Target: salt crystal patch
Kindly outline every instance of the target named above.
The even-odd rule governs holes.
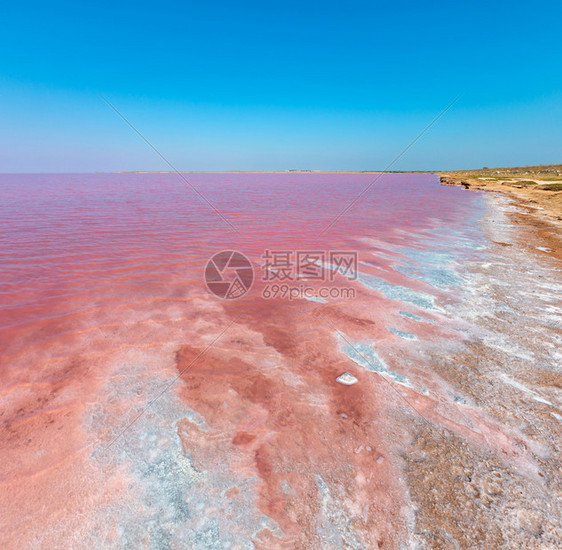
[[[358,382],[358,379],[348,372],[345,372],[336,378],[336,381],[341,384],[350,386]]]

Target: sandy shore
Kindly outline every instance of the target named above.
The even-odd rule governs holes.
[[[464,302],[455,313],[472,324],[467,340],[454,354],[445,357],[440,349],[431,358],[432,370],[451,387],[465,395],[468,405],[504,427],[519,434],[521,448],[538,469],[533,472],[515,465],[507,466],[500,456],[467,444],[465,439],[428,423],[418,423],[413,430],[413,450],[404,458],[412,504],[417,510],[413,539],[423,547],[438,548],[556,548],[562,539],[560,498],[562,415],[560,404],[562,382],[559,347],[562,330],[559,302],[561,288],[559,233],[554,223],[516,193],[487,195],[487,210],[482,220],[482,228],[491,243],[488,262],[473,262],[463,270],[474,299]],[[471,428],[478,432],[483,426]]]
[[[519,245],[527,248],[540,247],[547,254],[558,260],[562,260],[562,180],[557,180],[552,177],[546,178],[527,172],[522,172],[514,176],[507,174],[489,178],[482,175],[480,170],[475,172],[445,172],[439,174],[441,183],[445,185],[452,185],[461,186],[468,190],[476,190],[500,194],[512,198],[514,207],[513,222],[521,229],[518,231]]]
[[[438,173],[443,184],[450,185],[457,185],[469,189],[506,194],[517,199],[519,205],[536,212],[538,218],[554,224],[558,232],[561,226],[562,216],[562,165],[551,165],[547,167],[529,167],[492,170],[487,169],[479,170]]]

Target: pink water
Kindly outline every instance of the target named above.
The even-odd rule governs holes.
[[[235,248],[258,261],[265,249],[357,249],[359,238],[372,238],[396,245],[415,245],[441,228],[448,232],[460,231],[470,239],[474,236],[474,220],[481,208],[480,197],[455,188],[439,186],[436,175],[385,175],[344,215],[327,232],[322,233],[334,220],[377,176],[369,174],[215,174],[186,174],[189,180],[237,230],[228,225],[175,174],[25,175],[1,176],[0,268],[3,326],[23,327],[25,323],[75,313],[95,300],[127,300],[153,292],[167,294],[171,283],[198,286],[203,294],[201,270],[209,257],[217,250]]]
[[[480,194],[440,185],[436,175],[394,174],[198,173],[185,175],[223,217],[220,216],[176,174],[0,175],[0,393],[2,418],[0,482],[5,498],[1,525],[5,545],[152,547],[240,545],[313,547],[338,537],[337,524],[354,519],[354,538],[368,546],[400,539],[409,519],[402,514],[405,491],[392,458],[394,432],[386,415],[398,403],[462,433],[467,419],[451,404],[439,404],[441,417],[426,390],[440,394],[440,382],[425,371],[423,347],[462,339],[464,325],[446,308],[463,297],[463,263],[477,257],[485,241],[477,225],[484,206]],[[203,279],[204,265],[213,254],[224,249],[240,250],[253,261],[258,274],[264,250],[357,250],[361,278],[346,283],[355,289],[355,300],[263,300],[261,280],[241,300],[225,302],[207,292]],[[376,183],[333,226],[334,218],[377,177]],[[335,378],[347,370],[360,381],[349,388],[336,383]],[[326,508],[327,493],[339,514]]]

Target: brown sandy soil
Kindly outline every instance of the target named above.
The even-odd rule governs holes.
[[[465,188],[504,193],[516,198],[530,210],[534,210],[549,222],[560,222],[562,218],[562,165],[546,165],[533,167],[507,168],[444,172],[439,173],[442,184],[461,185]],[[559,233],[560,224],[557,223]]]

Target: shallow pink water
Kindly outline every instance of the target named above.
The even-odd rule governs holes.
[[[387,540],[401,529],[400,504],[403,490],[390,460],[380,467],[390,435],[372,424],[393,401],[419,396],[418,409],[437,419],[422,385],[439,392],[439,382],[423,376],[423,342],[461,340],[463,327],[441,307],[460,298],[462,263],[478,254],[484,239],[477,226],[483,207],[481,195],[439,185],[438,176],[402,174],[196,174],[184,175],[230,223],[226,222],[175,174],[0,175],[0,393],[4,409],[1,482],[12,497],[3,518],[6,544],[69,542],[78,531],[81,543],[149,546],[194,541],[209,527],[197,515],[214,520],[223,542],[252,541],[268,546],[312,543],[325,523],[321,502],[325,484],[334,495],[340,483],[352,483],[338,464],[347,458],[356,469],[351,480],[357,480],[374,465],[357,461],[354,450],[367,437],[378,451],[372,458],[381,469],[379,486],[360,481],[355,503],[363,509],[357,537],[368,544]],[[204,267],[214,252],[237,249],[252,259],[259,280],[261,257],[265,250],[350,250],[358,252],[360,280],[348,282],[355,290],[355,299],[320,302],[261,299],[264,283],[258,280],[245,298],[227,303],[208,293],[203,280]],[[344,417],[359,415],[361,430],[341,429],[341,398],[352,404]],[[351,371],[361,382],[346,393],[333,380],[343,371]],[[460,426],[467,420],[450,405],[446,422]],[[335,218],[377,177],[376,183],[333,225]],[[374,494],[388,510],[369,507]],[[338,441],[338,449],[324,448],[326,440]],[[24,521],[35,521],[37,528],[24,531]],[[287,464],[301,473],[284,476]],[[284,482],[292,485],[294,493],[281,491]],[[327,433],[310,435],[322,423]],[[246,504],[232,505],[242,494]]]
[[[465,193],[457,188],[440,186],[436,175],[383,175],[365,195],[326,232],[322,233],[334,220],[377,176],[372,174],[203,174],[185,174],[189,180],[238,231],[233,229],[203,201],[175,174],[23,175],[1,175],[0,220],[0,294],[2,298],[2,326],[16,326],[54,316],[52,311],[74,313],[81,296],[88,300],[130,298],[148,292],[164,292],[170,280],[201,285],[201,270],[210,256],[221,249],[238,249],[259,263],[264,250],[312,250],[359,249],[358,238],[373,238],[389,244],[431,248],[423,239],[432,238],[441,227],[443,241],[459,232],[471,239],[477,234],[473,223],[482,207],[479,195]],[[389,264],[378,258],[381,267]]]

